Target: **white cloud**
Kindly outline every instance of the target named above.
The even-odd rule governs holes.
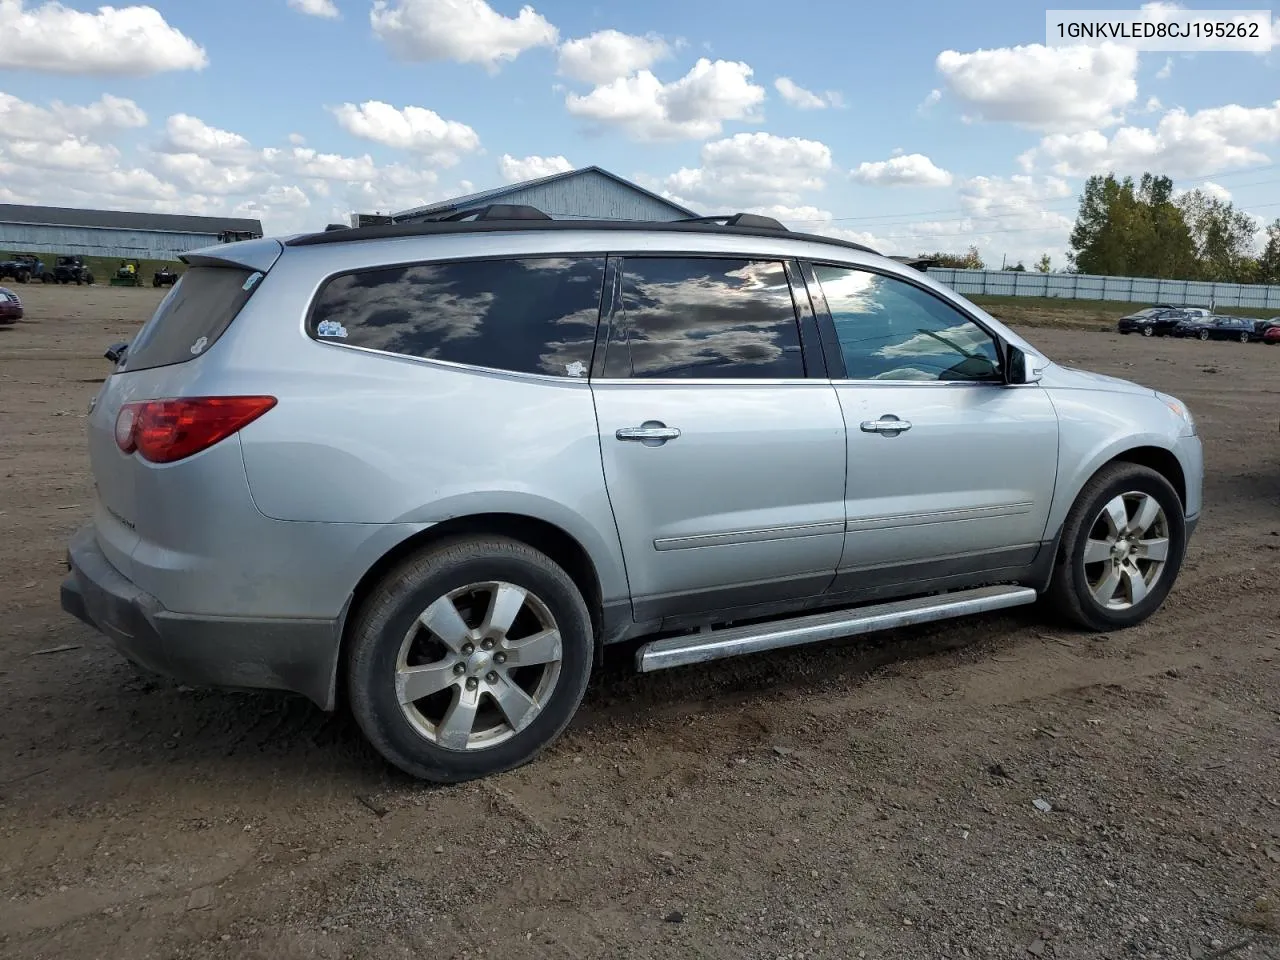
[[[943,93],[941,89],[936,88],[931,90],[924,100],[917,106],[917,112],[922,115],[926,114],[942,99]]]
[[[850,173],[853,179],[864,184],[880,186],[915,186],[938,187],[951,185],[953,177],[951,173],[938,167],[925,155],[916,153],[897,155],[886,161],[863,162]]]
[[[701,139],[721,133],[724,120],[754,120],[756,108],[764,101],[765,89],[751,82],[752,70],[746,63],[700,58],[686,75],[677,81],[664,84],[647,69],[599,86],[586,95],[568,94],[565,104],[570,113],[602,125],[618,126],[635,140]]]
[[[288,0],[288,5],[295,10],[304,14],[325,19],[335,19],[339,17],[340,13],[333,0]]]
[[[56,100],[46,109],[0,91],[0,137],[15,140],[59,142],[71,137],[137,128],[147,125],[147,117],[140,107],[131,100],[107,94],[87,105],[68,105]]]
[[[843,106],[843,98],[837,91],[828,91],[821,95],[815,93],[799,85],[786,76],[775,79],[774,87],[787,102],[798,109],[805,110],[824,109],[829,106],[838,107]]]
[[[1155,75],[1155,78],[1161,80],[1167,79],[1172,75],[1174,63],[1173,57],[1166,57],[1165,62]]]
[[[352,135],[391,147],[414,151],[430,162],[442,165],[457,164],[461,154],[473,152],[481,147],[479,136],[473,128],[460,122],[444,119],[431,110],[413,105],[399,109],[382,101],[367,101],[357,106],[350,102],[331,109],[342,128]]]
[[[209,62],[205,50],[170,24],[151,6],[99,7],[96,13],[77,11],[53,0],[28,8],[24,0],[0,0],[0,68],[22,69],[61,74],[101,74],[123,76],[144,76],[167,71],[203,69]]]
[[[248,140],[240,135],[211,126],[198,118],[185,114],[174,114],[167,118],[164,151],[172,153],[190,153],[217,160],[245,160],[251,151],[251,146]]]
[[[950,93],[966,107],[966,119],[1009,122],[1048,132],[1069,132],[1109,126],[1122,121],[1121,110],[1137,97],[1136,71],[1139,57],[1133,48],[1110,45],[1095,47],[1049,47],[1035,44],[965,53],[949,50],[939,53],[935,63]]]
[[[559,73],[591,84],[602,84],[652,66],[656,62],[669,56],[672,50],[665,40],[656,35],[638,36],[626,34],[612,29],[605,29],[565,43],[559,48]]]
[[[505,154],[499,160],[500,173],[505,182],[510,183],[541,178],[575,169],[573,164],[563,156],[558,155],[550,157],[530,156],[518,158]]]
[[[11,141],[6,146],[5,151],[11,159],[41,169],[54,169],[85,172],[98,172],[113,169],[121,156],[114,146],[98,144],[81,138],[70,137],[57,142]]]
[[[302,146],[306,144],[306,139],[303,135],[296,133],[291,133],[288,137],[290,144],[297,146]]]
[[[554,46],[559,38],[558,30],[530,6],[523,6],[514,19],[501,15],[483,0],[375,0],[369,16],[374,33],[399,58],[411,61],[451,60],[460,63],[475,63],[494,73],[504,61],[511,61],[527,50],[542,46]]]
[[[805,192],[821,190],[825,184],[825,176],[832,168],[831,150],[821,142],[793,137],[785,138],[762,132],[744,133],[705,144],[701,151],[701,167],[683,168],[662,180],[663,191],[684,205],[706,204],[731,207],[734,211],[767,205],[797,205]]]
[[[1211,198],[1226,202],[1232,201],[1232,194],[1227,188],[1213,181],[1206,181],[1193,188],[1202,192]],[[1189,192],[1187,189],[1175,189],[1173,195],[1175,199]]]
[[[1202,176],[1234,168],[1265,164],[1270,160],[1256,145],[1280,141],[1280,99],[1268,107],[1248,108],[1234,104],[1201,110],[1191,115],[1179,108],[1164,113],[1154,129],[1124,126],[1109,136],[1097,130],[1047,136],[1018,159],[1027,171],[1043,165],[1060,176],[1084,176],[1105,172],[1132,173],[1154,170],[1176,177]]]
[[[1158,112],[1164,108],[1159,98],[1153,95],[1149,97],[1142,112],[1147,113],[1153,113]]]

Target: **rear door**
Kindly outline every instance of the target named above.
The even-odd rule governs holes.
[[[732,257],[644,256],[613,260],[605,351],[597,351],[592,380],[606,482],[621,541],[637,620],[643,621],[819,595],[830,585],[841,552],[844,526],[845,430],[838,400],[826,376],[809,301],[793,301],[786,265],[780,260]]]

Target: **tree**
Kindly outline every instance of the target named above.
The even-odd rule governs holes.
[[[1257,282],[1267,284],[1280,284],[1280,217],[1267,226],[1267,242],[1263,252],[1257,263]]]
[[[944,253],[940,252],[928,253],[921,253],[918,258],[936,260],[940,266],[956,269],[985,269],[985,265],[976,246],[971,245],[964,254]]]
[[[1018,261],[1016,265],[1007,266],[1002,269],[1007,271],[1022,272],[1026,272],[1026,268],[1022,261]]]
[[[1212,196],[1199,188],[1184,194],[1176,201],[1191,234],[1198,263],[1197,279],[1226,282],[1250,282],[1257,271],[1257,264],[1252,257],[1255,223],[1248,214],[1235,208],[1231,202]]]
[[[1048,273],[1052,272],[1051,263],[1051,258],[1046,252],[1037,262],[1035,266],[1035,270],[1041,273]]]
[[[1131,177],[1118,180],[1113,174],[1091,176],[1086,183],[1076,222],[1071,235],[1069,261],[1073,269],[1083,273],[1186,279],[1195,277],[1195,249],[1181,209],[1172,200],[1173,182],[1167,177],[1144,174],[1137,186]]]

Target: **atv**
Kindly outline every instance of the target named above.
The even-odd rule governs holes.
[[[19,283],[27,283],[34,279],[50,283],[43,261],[33,254],[13,254],[8,260],[0,261],[0,280],[12,279]]]
[[[84,264],[83,259],[77,256],[63,256],[56,259],[54,269],[52,273],[53,281],[63,284],[71,283],[82,284],[94,284],[94,276]]]
[[[152,283],[153,287],[157,288],[174,285],[178,279],[179,274],[174,270],[166,266],[160,268],[153,276]]]

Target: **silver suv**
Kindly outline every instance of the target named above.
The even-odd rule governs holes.
[[[93,520],[72,539],[61,603],[141,666],[195,683],[297,691],[328,710],[345,700],[371,742],[389,761],[418,778],[453,782],[516,767],[553,741],[571,720],[605,646],[633,639],[638,669],[652,670],[1034,602],[1040,596],[1075,625],[1101,632],[1147,619],[1170,591],[1201,508],[1202,451],[1192,416],[1180,401],[1145,387],[1056,365],[982,310],[922,273],[852,243],[799,234],[752,215],[669,223],[554,221],[529,208],[488,208],[446,221],[361,228],[227,244],[187,255],[188,269],[132,343],[108,352],[117,365],[90,408],[89,446],[98,495]]]

